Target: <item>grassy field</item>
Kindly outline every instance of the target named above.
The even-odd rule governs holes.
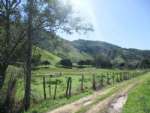
[[[114,76],[116,82],[116,76],[121,74],[125,71],[115,70],[108,70],[91,68],[79,69],[75,68],[73,69],[55,68],[47,68],[43,67],[34,71],[33,70],[32,83],[32,88],[33,94],[32,92],[33,97],[37,99],[38,98],[39,100],[43,99],[43,77],[47,78],[46,79],[46,88],[47,96],[51,99],[54,93],[55,84],[52,84],[51,87],[51,91],[49,91],[49,81],[54,82],[57,80],[61,81],[60,82],[58,85],[57,92],[57,97],[60,98],[64,97],[66,89],[66,86],[67,78],[70,77],[72,78],[72,94],[75,95],[77,95],[82,92],[80,91],[81,81],[82,75],[84,75],[84,91],[91,92],[92,88],[93,80],[93,75],[95,75],[95,80],[97,84],[97,86],[100,85],[101,76],[104,76],[104,86],[108,85],[107,84],[107,77],[111,78],[110,79],[111,85],[112,83],[112,76]],[[129,71],[128,72],[132,73],[135,71]],[[50,92],[52,93],[49,93]]]
[[[147,77],[143,83],[139,85],[129,93],[129,96],[126,104],[123,110],[123,113],[150,113],[150,74],[149,72],[149,77]]]
[[[115,83],[117,83],[116,80],[118,75],[120,75],[123,73],[127,72],[131,74],[132,74],[140,71],[129,71],[113,70],[101,69],[91,68],[79,69],[75,68],[71,69],[57,68],[41,67],[38,69],[33,71],[32,82],[32,102],[33,100],[32,108],[27,112],[30,113],[42,113],[48,110],[50,110],[62,105],[66,104],[85,96],[93,93],[94,90],[92,89],[93,81],[93,75],[95,75],[96,86],[99,90],[100,88],[101,76],[105,76],[104,79],[104,84],[103,88],[113,85],[112,76],[115,76]],[[71,89],[72,95],[70,99],[66,98],[65,96],[67,84],[67,78],[70,77],[72,78],[72,91]],[[51,85],[51,89],[49,89],[49,81],[53,82],[57,81],[56,80],[62,81],[58,84],[57,88],[57,92],[55,101],[53,98],[54,98],[55,84],[53,84]],[[43,77],[47,78],[46,79],[46,93],[47,98],[48,99],[44,100],[43,87]],[[84,91],[81,91],[81,80],[83,74],[84,76]],[[110,84],[107,84],[107,77],[111,78],[110,79]]]
[[[95,77],[96,86],[97,90],[102,88],[104,89],[108,87],[113,86],[114,84],[122,82],[121,78],[120,77],[120,81],[117,82],[118,76],[124,75],[128,75],[132,77],[142,71],[136,70],[131,71],[127,70],[121,71],[122,70],[117,70],[111,69],[113,70],[103,69],[89,68],[79,69],[77,68],[69,69],[50,67],[42,66],[44,67],[38,67],[34,70],[32,71],[31,94],[31,101],[32,99],[31,109],[26,113],[42,113],[47,111],[58,107],[65,104],[70,103],[80,98],[93,93],[94,91],[92,87],[93,87],[93,79],[94,75]],[[24,81],[23,70],[18,68],[10,67],[10,70],[8,74],[16,73],[12,75],[16,75],[18,79],[17,80],[16,97],[16,101],[21,101],[24,95]],[[72,86],[71,92],[71,96],[70,98],[66,98],[65,94],[66,94],[67,81],[70,76],[72,78],[72,82],[71,86]],[[44,99],[43,76],[45,80],[46,99]],[[84,75],[83,85],[84,89],[85,90],[81,90],[81,83],[82,75]],[[56,98],[54,99],[56,85],[55,82],[58,81],[60,82],[57,85],[56,94]],[[104,77],[103,80],[103,87],[99,86],[101,85],[101,79],[102,75]],[[110,83],[109,85],[108,83],[108,78]],[[6,84],[10,81],[5,81],[7,82]],[[113,76],[114,78],[114,83],[113,80]]]

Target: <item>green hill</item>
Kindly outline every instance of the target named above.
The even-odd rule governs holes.
[[[73,46],[71,42],[63,39],[57,36],[53,35],[53,36],[48,32],[41,32],[43,33],[38,33],[40,34],[36,36],[36,46],[48,51],[51,53],[55,54],[55,55],[60,57],[63,58],[68,58],[72,60],[74,62],[78,61],[82,59],[84,60],[85,59],[92,59],[91,55],[88,55],[88,54],[84,52],[80,52],[78,49]]]
[[[51,53],[46,50],[42,49],[38,47],[35,48],[34,46],[33,53],[33,54],[37,55],[40,54],[41,56],[41,61],[48,61],[53,65],[54,65],[60,61],[61,59],[61,58]]]
[[[138,66],[142,61],[144,59],[149,59],[150,57],[150,51],[134,49],[128,49],[119,47],[115,45],[100,41],[96,41],[82,40],[75,40],[77,41],[73,41],[72,43],[76,49],[77,48],[80,52],[84,52],[93,57],[96,57],[97,55],[101,55],[105,57],[105,58],[110,60],[113,64],[114,65],[120,65],[130,67],[130,68]]]
[[[62,59],[67,58],[71,59],[73,62],[77,62],[77,61],[89,59],[91,60],[95,59],[95,57],[99,55],[102,56],[107,59],[116,67],[127,67],[134,68],[138,66],[143,60],[144,59],[149,59],[150,55],[150,51],[134,49],[128,49],[120,47],[115,45],[100,41],[79,40],[72,41],[72,42],[59,37],[60,36],[53,35],[48,32],[42,32],[36,35],[36,46],[42,48],[42,50],[45,50],[49,52],[55,56],[57,56]]]

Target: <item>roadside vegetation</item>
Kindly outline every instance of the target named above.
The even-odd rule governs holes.
[[[146,74],[141,76],[140,76],[136,78],[132,79],[128,81],[125,81],[121,83],[117,84],[116,85],[109,88],[107,89],[110,89],[106,94],[104,90],[103,92],[105,93],[100,96],[98,96],[95,100],[94,99],[92,103],[86,106],[82,106],[79,111],[75,113],[91,113],[93,109],[93,112],[98,113],[108,113],[108,109],[112,106],[109,106],[110,104],[115,98],[117,98],[123,94],[123,95],[129,93],[127,92],[131,90],[136,86],[134,85],[140,84],[148,78],[150,78],[149,75],[150,74]],[[109,113],[114,113],[113,111],[109,111]],[[124,113],[126,113],[125,111]],[[129,113],[131,113],[130,111]]]
[[[128,99],[126,104],[123,109],[123,113],[150,113],[150,95],[149,97],[150,93],[150,73],[147,75],[149,75],[142,83],[137,86],[132,90],[129,93]]]

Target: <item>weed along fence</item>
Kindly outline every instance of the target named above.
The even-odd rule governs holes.
[[[53,100],[61,98],[69,98],[72,96],[87,92],[89,92],[99,90],[109,85],[113,85],[116,83],[122,82],[126,80],[129,80],[140,75],[144,74],[144,72],[142,71],[136,71],[132,72],[111,72],[95,73],[89,75],[83,73],[75,75],[64,75],[63,73],[57,74],[43,75],[37,76],[33,76],[32,79],[32,96],[33,102],[41,101],[41,100],[45,99],[49,99]]]

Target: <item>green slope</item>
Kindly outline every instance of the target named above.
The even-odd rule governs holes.
[[[67,40],[63,39],[58,36],[51,36],[51,34],[47,32],[43,32],[39,33],[36,37],[36,46],[48,51],[51,53],[52,53],[62,58],[68,58],[72,60],[74,62],[78,61],[82,59],[92,59],[92,56],[84,52],[80,52],[80,50],[79,50],[73,46],[71,42]]]
[[[108,59],[112,62],[112,64],[116,66],[116,67],[124,65],[122,66],[127,67],[133,68],[137,67],[140,64],[143,59],[149,59],[150,55],[150,51],[134,49],[128,49],[120,47],[115,45],[100,41],[81,40],[80,38],[80,40],[76,40],[72,42],[72,46],[73,44],[75,48],[76,48],[81,52],[87,53],[87,54],[92,56],[94,57],[98,55],[101,55]]]
[[[69,41],[62,38],[58,36],[45,31],[41,32],[39,32],[36,37],[36,46],[48,51],[60,57],[61,58],[68,58],[72,60],[74,62],[81,61],[79,60],[93,59],[97,57],[98,56],[102,56],[110,60],[110,62],[114,65],[112,66],[119,68],[117,67],[135,68],[139,66],[143,60],[144,59],[149,59],[150,55],[150,51],[134,49],[128,49],[124,48],[108,43],[100,41],[81,40]]]
[[[41,56],[41,61],[47,61],[51,62],[52,65],[54,65],[60,61],[61,59],[61,58],[45,50],[38,47],[35,48],[34,46],[33,53],[34,54],[40,54]]]

